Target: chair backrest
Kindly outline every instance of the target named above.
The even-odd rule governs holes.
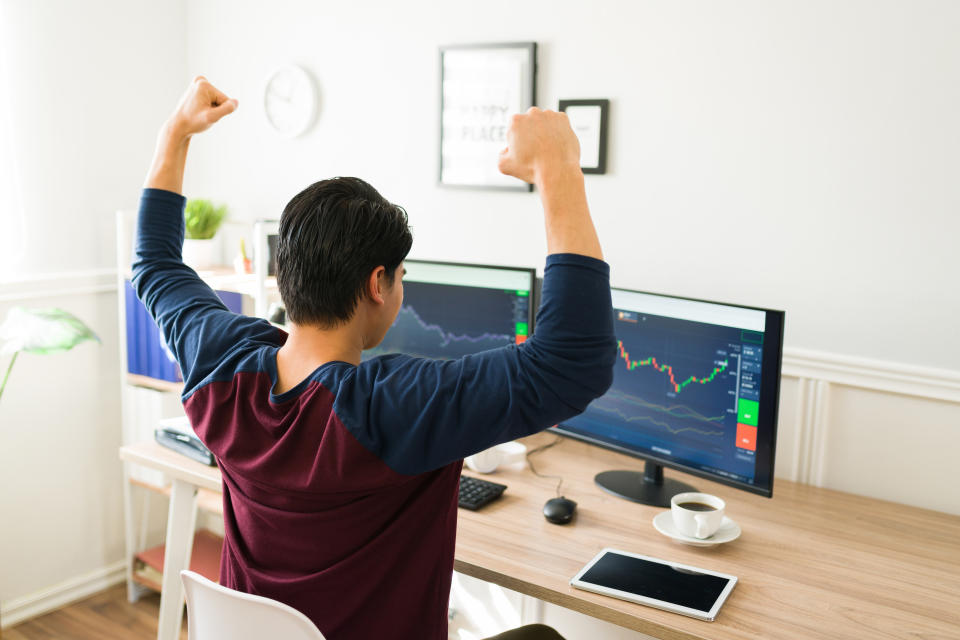
[[[188,640],[219,640],[227,637],[233,640],[261,640],[265,638],[275,638],[287,640],[326,640],[322,634],[309,618],[292,607],[268,598],[239,592],[220,585],[192,571],[184,570],[180,575],[185,588],[188,616]]]

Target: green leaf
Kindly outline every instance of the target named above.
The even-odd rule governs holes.
[[[8,312],[6,319],[0,328],[0,354],[8,355],[20,351],[39,354],[45,354],[66,351],[82,342],[90,340],[100,341],[97,335],[80,320],[73,315],[61,309],[24,309],[16,306]]]
[[[227,207],[223,205],[216,207],[210,200],[202,199],[192,199],[187,202],[184,213],[185,225],[185,234],[188,239],[208,239],[213,238],[227,214]]]
[[[8,381],[12,368],[16,361],[19,352],[14,352],[12,357],[8,365],[6,372],[0,385],[0,397],[2,397],[3,393]]]

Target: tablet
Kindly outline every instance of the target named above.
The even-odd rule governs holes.
[[[595,557],[569,582],[573,587],[709,621],[713,620],[738,580],[734,576],[608,548]]]

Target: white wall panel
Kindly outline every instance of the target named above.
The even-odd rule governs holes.
[[[25,298],[17,303],[22,306],[60,306],[84,320],[104,340],[102,344],[86,342],[65,353],[44,355],[19,354],[0,404],[0,510],[6,523],[0,536],[0,602],[19,597],[121,560],[123,548],[121,496],[121,468],[117,454],[120,437],[115,294],[73,296],[55,302]],[[12,303],[0,302],[0,317],[5,316]],[[9,360],[3,359],[4,372]]]
[[[825,439],[822,486],[901,503],[914,505],[960,515],[960,404],[902,396],[835,385],[831,394],[828,422]]]

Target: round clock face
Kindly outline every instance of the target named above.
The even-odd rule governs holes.
[[[291,65],[278,69],[268,78],[264,91],[264,111],[268,122],[276,132],[286,137],[295,137],[305,132],[312,124],[316,115],[317,99],[313,81],[309,74],[300,67]]]

